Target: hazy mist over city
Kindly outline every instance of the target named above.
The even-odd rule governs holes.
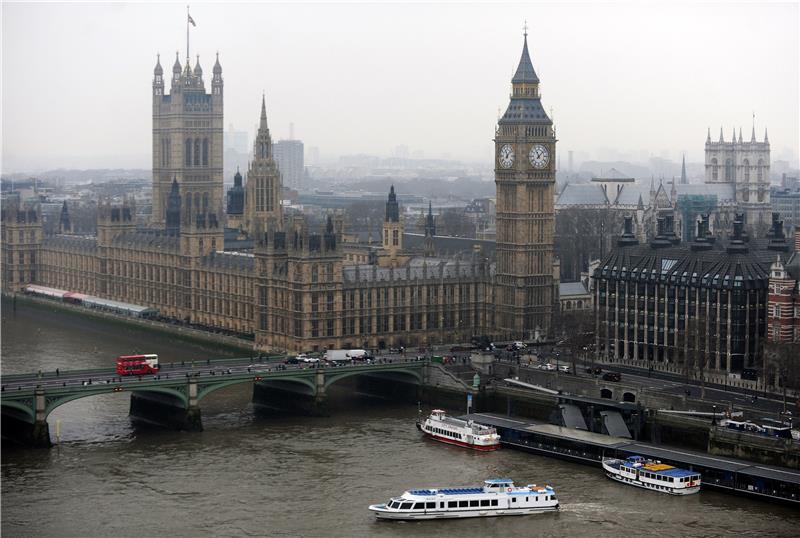
[[[208,84],[217,51],[225,80],[225,125],[253,134],[264,90],[273,139],[287,138],[293,122],[295,137],[318,149],[323,160],[349,154],[390,155],[398,145],[408,146],[413,156],[492,164],[494,130],[498,116],[507,106],[510,81],[519,59],[525,20],[533,63],[542,83],[543,104],[554,116],[562,160],[571,149],[577,160],[646,160],[652,156],[701,162],[708,127],[715,141],[722,125],[726,140],[741,127],[747,141],[754,121],[759,141],[768,127],[774,160],[798,160],[798,3],[573,3],[508,4],[193,4],[190,52],[193,67],[198,54]],[[53,168],[151,168],[152,125],[151,82],[158,52],[166,75],[170,73],[177,49],[182,65],[186,58],[186,4],[39,4],[3,3],[2,10],[3,173],[32,172]]]

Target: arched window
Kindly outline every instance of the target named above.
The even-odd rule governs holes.
[[[733,179],[733,163],[731,159],[727,159],[725,165],[725,181],[729,182],[734,180]]]
[[[711,159],[712,169],[712,180],[717,182],[718,178],[718,162],[716,158]]]
[[[195,209],[199,210],[200,209],[201,197],[200,193],[195,193],[194,196],[194,205]]]
[[[759,158],[757,165],[757,181],[760,182],[763,180],[763,160]]]
[[[203,166],[208,166],[208,153],[209,147],[208,140],[206,137],[204,140],[203,138],[202,155],[202,162]]]
[[[187,212],[191,210],[192,204],[192,197],[191,193],[186,193],[185,198],[184,207],[186,208]]]
[[[314,283],[318,282],[318,266],[313,264],[311,272],[311,277],[312,283]]]
[[[745,182],[749,182],[750,180],[750,166],[748,158],[743,160],[744,174],[744,178]]]
[[[192,149],[192,140],[188,138],[187,137],[185,144],[185,165],[187,166],[191,166],[192,161],[191,157]]]
[[[392,235],[392,245],[394,246],[398,246],[399,244],[399,235],[398,230],[393,230]]]
[[[209,199],[207,191],[206,193],[203,193],[203,209],[204,211],[208,210],[209,203]]]
[[[199,166],[201,161],[200,160],[201,154],[200,156],[201,151],[200,144],[200,140],[201,139],[197,138],[194,141],[194,149],[193,162],[195,166]]]

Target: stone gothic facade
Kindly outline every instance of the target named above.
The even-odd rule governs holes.
[[[275,164],[263,97],[259,129],[244,187],[239,175],[227,205],[234,223],[255,241],[252,253],[225,249],[222,180],[222,80],[219,62],[214,65],[211,94],[205,92],[199,61],[193,70],[175,61],[170,95],[165,95],[161,63],[156,64],[153,82],[153,216],[149,227],[136,227],[133,203],[100,203],[96,238],[63,233],[43,238],[37,205],[4,204],[3,218],[3,291],[18,291],[32,283],[154,308],[168,320],[253,336],[256,351],[306,351],[353,347],[380,348],[469,341],[472,336],[485,335],[504,340],[530,339],[547,333],[558,292],[553,257],[553,200],[556,133],[541,104],[538,79],[531,63],[526,37],[508,108],[495,131],[498,232],[496,262],[473,250],[445,257],[435,253],[435,223],[431,211],[426,222],[424,255],[403,248],[403,218],[394,192],[390,192],[383,229],[383,249],[369,264],[348,262],[340,219],[328,219],[322,229],[312,229],[304,217],[285,218],[281,208],[281,176]]]

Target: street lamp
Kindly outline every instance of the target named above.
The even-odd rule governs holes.
[[[712,425],[716,425],[716,410],[717,406],[715,405],[713,405],[713,410]]]

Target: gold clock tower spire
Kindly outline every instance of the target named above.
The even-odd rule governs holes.
[[[496,325],[505,339],[531,339],[538,333],[543,335],[549,332],[555,298],[553,267],[555,152],[556,141],[552,122],[542,105],[539,89],[539,79],[532,64],[528,48],[526,26],[522,53],[518,67],[512,79],[512,90],[507,110],[499,120],[495,135],[496,156],[495,175],[497,197],[496,284],[495,294],[496,314]]]

